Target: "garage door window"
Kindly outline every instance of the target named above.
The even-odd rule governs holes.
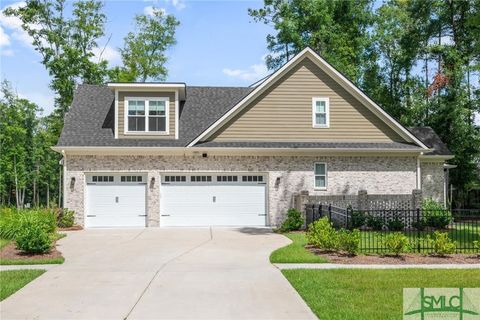
[[[191,182],[211,182],[212,180],[212,176],[191,176]]]
[[[165,182],[186,182],[186,176],[165,176],[164,179]]]
[[[121,182],[142,182],[143,178],[142,176],[121,176]]]
[[[92,176],[92,182],[112,182],[114,181],[114,177],[112,176]]]
[[[217,182],[237,182],[238,180],[238,176],[217,176]]]
[[[255,176],[248,175],[250,176],[242,176],[242,182],[263,182],[263,176],[259,176],[253,175]]]

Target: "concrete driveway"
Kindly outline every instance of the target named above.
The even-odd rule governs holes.
[[[108,229],[71,232],[60,243],[59,249],[63,252],[67,262],[53,268],[1,303],[1,319],[316,319],[312,312],[279,271],[268,262],[270,252],[289,243],[286,238],[263,229],[184,228],[180,229],[146,229],[112,230]]]

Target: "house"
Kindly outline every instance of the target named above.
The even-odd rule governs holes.
[[[307,189],[311,195],[352,194],[364,189],[373,194],[410,194],[415,189],[422,189],[424,196],[445,201],[445,161],[454,157],[430,128],[405,128],[383,110],[347,79],[308,47],[255,87],[195,87],[180,83],[111,83],[102,86],[82,85],[78,87],[70,110],[66,116],[64,128],[55,150],[64,154],[64,206],[76,211],[76,220],[87,227],[176,226],[275,226],[280,224],[292,202],[293,195]]]

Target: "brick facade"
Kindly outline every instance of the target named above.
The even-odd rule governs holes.
[[[421,180],[423,194],[424,198],[431,198],[436,201],[442,203],[444,202],[444,190],[445,172],[443,166],[443,162],[421,162]]]
[[[311,195],[334,194],[356,194],[361,188],[372,194],[410,194],[416,187],[416,157],[355,157],[333,156],[324,157],[306,156],[246,156],[242,157],[210,156],[206,158],[182,156],[75,156],[67,156],[66,189],[65,206],[75,211],[77,222],[83,225],[83,217],[85,205],[85,172],[148,172],[147,202],[148,226],[159,226],[159,207],[161,188],[161,176],[163,172],[258,172],[268,174],[268,225],[277,226],[282,220],[288,208],[292,206],[293,194],[306,189]],[[313,168],[315,162],[326,162],[328,170],[327,190],[314,190],[314,173]],[[73,176],[76,180],[72,190],[69,182]],[[151,177],[155,177],[155,184],[151,184]]]

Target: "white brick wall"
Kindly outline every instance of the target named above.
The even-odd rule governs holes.
[[[114,171],[136,171],[148,173],[147,200],[148,226],[159,226],[160,177],[163,172],[173,171],[196,172],[260,172],[268,174],[268,192],[269,196],[268,211],[270,225],[274,226],[280,223],[288,208],[292,206],[292,197],[294,193],[307,190],[312,194],[356,194],[359,189],[365,189],[370,194],[409,194],[416,186],[416,157],[353,157],[275,156],[249,156],[241,157],[211,156],[205,158],[199,157],[175,156],[67,156],[67,170],[66,207],[75,210],[78,223],[83,224],[85,180],[83,173],[93,171],[105,172]],[[314,190],[313,185],[314,178],[313,167],[316,161],[328,163],[328,185],[327,190],[321,191]],[[76,178],[74,189],[70,190],[69,183],[71,176]],[[152,176],[156,178],[153,188],[150,184]],[[276,178],[280,177],[280,182],[276,186]]]
[[[443,167],[443,162],[421,162],[421,184],[424,198],[431,198],[436,201],[442,203],[444,202],[444,183],[445,175]]]

